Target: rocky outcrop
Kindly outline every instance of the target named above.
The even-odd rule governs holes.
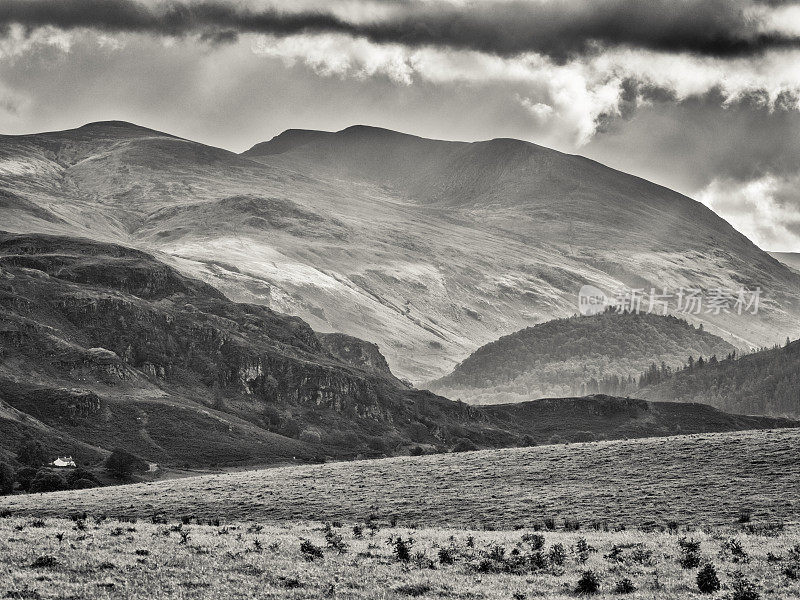
[[[400,388],[407,389],[411,386],[403,382],[393,375],[386,359],[379,349],[378,345],[341,333],[316,333],[323,347],[329,354],[342,362],[387,379]]]

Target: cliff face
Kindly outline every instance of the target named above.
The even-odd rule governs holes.
[[[316,333],[323,348],[333,357],[345,363],[376,375],[389,381],[401,389],[408,389],[410,385],[396,378],[390,369],[389,364],[377,345],[342,333]]]

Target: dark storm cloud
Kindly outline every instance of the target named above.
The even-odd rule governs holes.
[[[281,36],[299,33],[331,32],[366,38],[374,42],[467,49],[507,56],[529,51],[543,53],[558,59],[595,50],[597,46],[626,46],[670,52],[685,52],[720,57],[756,54],[773,48],[800,48],[800,36],[765,31],[749,9],[755,5],[752,0],[576,0],[478,2],[463,5],[405,0],[382,2],[395,9],[379,20],[364,22],[349,21],[326,11],[287,12],[274,9],[252,10],[221,2],[170,2],[154,7],[131,0],[4,0],[0,5],[0,27],[15,23],[30,29],[49,26],[65,29],[89,28],[107,32],[132,32],[166,36],[198,35],[211,42],[231,41],[240,33],[263,33]],[[797,2],[769,0],[757,3],[765,10],[775,6],[785,6]]]

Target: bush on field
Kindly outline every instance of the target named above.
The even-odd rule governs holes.
[[[699,591],[705,594],[712,594],[720,589],[720,582],[714,564],[708,563],[699,571],[696,580]]]
[[[615,588],[616,593],[621,594],[629,594],[635,592],[637,589],[631,580],[627,578],[623,578],[623,579],[617,582]]]
[[[593,594],[598,592],[600,585],[600,580],[598,575],[592,570],[587,570],[582,575],[577,584],[576,593],[584,595]]]
[[[308,540],[302,540],[300,546],[300,550],[301,552],[307,560],[313,560],[317,558],[322,558],[324,555],[323,551],[321,547],[317,546]]]
[[[732,600],[759,600],[760,596],[754,584],[749,581],[740,573],[733,574],[734,575]]]
[[[682,568],[687,569],[692,569],[698,567],[700,564],[701,559],[700,554],[700,542],[693,539],[688,539],[684,537],[678,540],[680,555],[678,561]]]

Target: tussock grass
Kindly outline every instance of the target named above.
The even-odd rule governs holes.
[[[659,600],[704,597],[698,587],[699,569],[682,568],[680,537],[665,531],[640,531],[545,532],[542,546],[531,544],[531,531],[381,528],[354,535],[352,525],[305,522],[274,524],[226,523],[224,534],[218,526],[140,523],[132,527],[114,520],[89,520],[83,530],[67,519],[51,518],[34,527],[29,519],[11,516],[0,520],[0,597],[15,598],[190,598],[398,598],[450,598],[479,599],[544,598],[564,599],[590,595],[594,598],[643,598]],[[704,564],[714,563],[721,587],[720,594],[738,598],[800,598],[800,581],[782,574],[800,555],[800,526],[791,526],[776,536],[743,534],[738,523],[693,533]],[[748,562],[733,562],[729,547],[731,538],[747,548]],[[345,547],[330,547],[331,532],[342,540]],[[557,546],[563,554],[561,562],[548,558]],[[645,565],[635,557],[643,553],[652,558]],[[404,541],[404,551],[398,552],[398,540]],[[494,568],[479,568],[488,560]],[[112,534],[122,528],[125,535]]]

